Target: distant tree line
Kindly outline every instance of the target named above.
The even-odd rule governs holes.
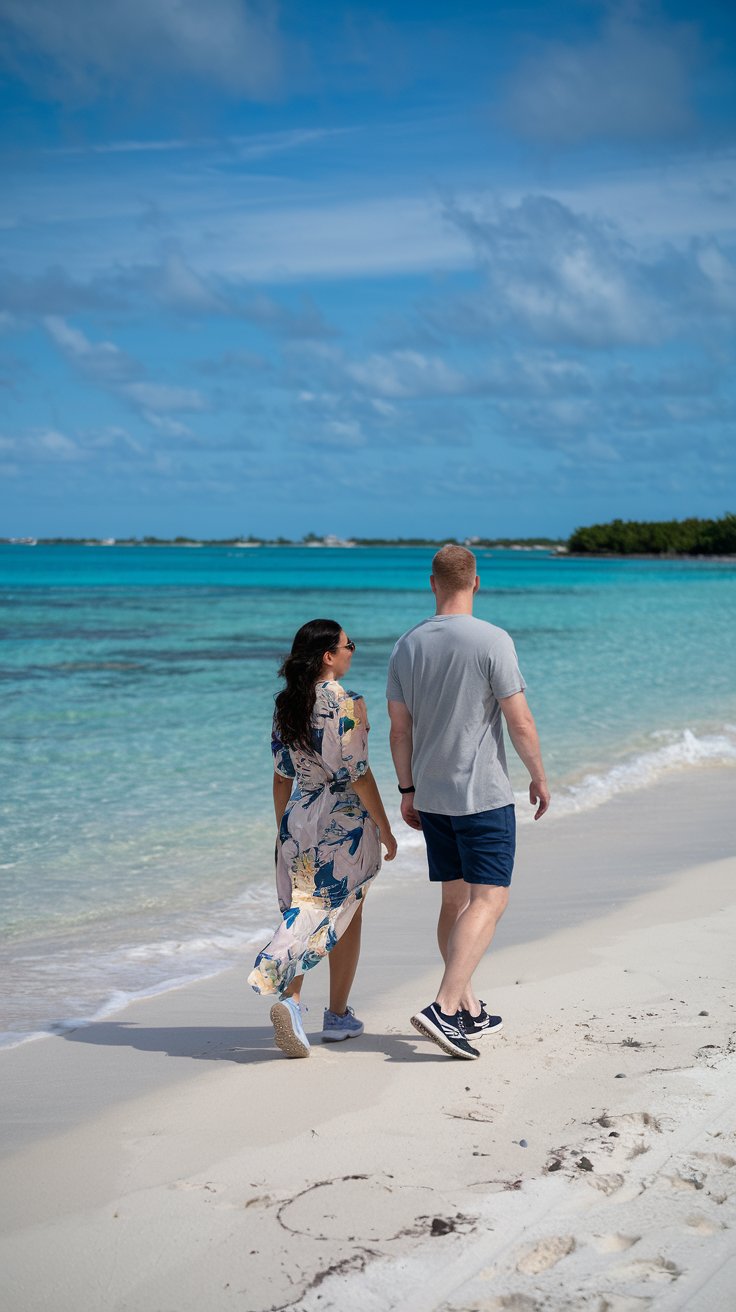
[[[711,556],[736,554],[736,514],[727,514],[719,519],[690,518],[680,521],[639,522],[616,519],[609,523],[577,528],[568,541],[569,552],[574,554],[649,555],[694,555]]]

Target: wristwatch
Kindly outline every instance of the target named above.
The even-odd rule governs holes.
[[[402,795],[414,793],[415,791],[415,786],[411,785],[407,787],[403,787],[399,784],[398,790]]]

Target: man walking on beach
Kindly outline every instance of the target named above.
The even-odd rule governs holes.
[[[526,700],[513,642],[505,631],[473,616],[473,598],[479,587],[474,554],[462,546],[447,544],[433,558],[431,586],[436,599],[436,614],[402,635],[390,658],[387,687],[391,748],[398,779],[403,819],[413,828],[423,830],[427,850],[430,880],[443,885],[437,935],[445,969],[435,1001],[412,1017],[412,1024],[451,1056],[473,1060],[481,1054],[467,1039],[502,1027],[501,1017],[489,1016],[473,990],[472,974],[488,947],[507,904],[515,852],[515,813],[504,748],[502,716],[516,751],[531,775],[529,794],[537,820],[546,812],[550,801],[535,724]]]

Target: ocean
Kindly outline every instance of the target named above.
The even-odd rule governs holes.
[[[2,925],[0,1042],[8,1045],[108,1014],[132,999],[235,965],[250,969],[254,943],[265,938],[277,919],[272,880],[274,829],[271,796],[270,724],[279,663],[300,623],[318,616],[334,617],[358,644],[347,684],[366,695],[370,712],[372,765],[391,815],[399,801],[389,754],[384,692],[386,664],[395,638],[434,609],[428,585],[431,548],[167,548],[0,546],[0,914]],[[641,788],[681,765],[736,764],[736,561],[571,560],[536,551],[480,551],[476,615],[510,630],[516,644],[554,793],[547,824],[572,811],[595,807],[619,791]],[[415,878],[422,868],[421,843],[404,827],[397,827],[401,848],[391,878]],[[512,769],[522,823],[529,822],[522,767]]]

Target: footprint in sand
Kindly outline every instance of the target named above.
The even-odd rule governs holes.
[[[476,1301],[462,1306],[462,1312],[538,1312],[542,1312],[543,1305],[528,1295],[521,1293],[511,1293],[489,1299]],[[458,1307],[448,1308],[446,1312],[461,1312]]]
[[[614,1269],[615,1277],[630,1280],[675,1281],[681,1273],[678,1267],[672,1262],[660,1256],[649,1260],[643,1259]]]
[[[614,1173],[602,1175],[589,1172],[582,1177],[588,1185],[604,1195],[609,1196],[619,1191],[623,1186],[625,1182],[625,1178],[622,1174]],[[638,1189],[632,1196],[638,1196]]]
[[[529,1275],[537,1275],[549,1269],[573,1252],[576,1246],[574,1236],[555,1236],[544,1239],[523,1255],[516,1264],[516,1269],[521,1273]]]
[[[608,1234],[604,1235],[595,1235],[591,1236],[591,1243],[598,1253],[609,1253],[626,1251],[635,1245],[640,1240],[641,1236],[628,1236],[620,1234]]]
[[[658,1133],[662,1133],[662,1125],[657,1117],[651,1113],[646,1112],[637,1112],[614,1114],[604,1112],[597,1120],[597,1124],[606,1129],[617,1129],[621,1131],[628,1129],[641,1130],[646,1129]]]
[[[694,1213],[685,1218],[687,1226],[694,1230],[698,1233],[707,1236],[722,1231],[725,1227],[721,1222],[712,1222],[702,1214],[698,1213]]]
[[[696,1152],[694,1155],[697,1159],[715,1164],[730,1169],[736,1167],[736,1159],[726,1154],[700,1152]]]
[[[704,1188],[707,1177],[707,1173],[685,1165],[681,1170],[676,1170],[674,1174],[661,1177],[674,1189],[700,1191]]]
[[[599,1305],[598,1312],[643,1312],[652,1305],[653,1300],[648,1297],[635,1297],[622,1295],[610,1294],[605,1296]]]

